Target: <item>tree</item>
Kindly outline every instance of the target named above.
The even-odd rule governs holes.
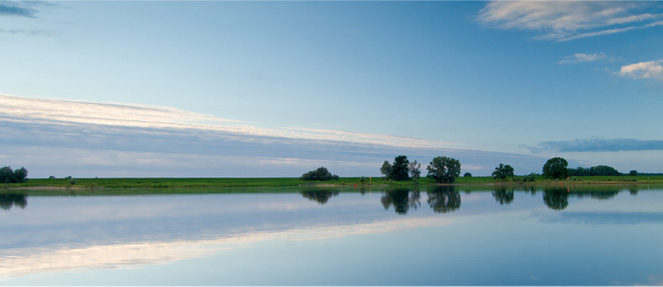
[[[300,180],[313,181],[320,181],[337,180],[339,177],[336,175],[331,174],[325,167],[321,167],[317,169],[303,174]]]
[[[509,165],[505,165],[501,163],[500,164],[499,166],[495,168],[495,170],[492,174],[492,175],[494,179],[505,180],[505,179],[514,177],[514,168]]]
[[[7,166],[0,168],[0,183],[20,183],[25,182],[28,174],[28,170],[23,167],[19,169],[13,170],[12,170],[10,166]]]
[[[597,165],[599,166],[590,167],[589,169],[585,169],[586,174],[583,175],[594,176],[617,176],[622,174],[614,168],[609,166],[603,165]]]
[[[408,171],[409,165],[409,161],[405,155],[400,155],[396,157],[395,158],[394,162],[392,165],[390,175],[390,179],[396,180],[397,181],[408,180],[409,178]]]
[[[380,169],[381,173],[384,175],[384,179],[388,180],[390,177],[392,166],[389,162],[385,160],[381,168]]]
[[[15,176],[13,171],[10,166],[7,166],[0,168],[0,183],[10,183],[15,182]]]
[[[408,167],[410,176],[415,181],[420,178],[421,171],[420,170],[421,164],[419,163],[415,160],[416,161],[411,162]]]
[[[569,176],[568,166],[568,162],[563,158],[559,157],[555,157],[550,159],[544,164],[543,169],[543,175],[549,178],[554,179],[565,178]]]
[[[453,183],[460,174],[461,166],[460,162],[456,159],[443,156],[438,156],[431,161],[427,167],[428,172],[427,176],[434,179],[438,182],[447,183]]]
[[[472,174],[469,172],[465,172],[467,173],[464,173],[463,177],[467,177],[468,178],[472,177]]]
[[[631,170],[629,173],[629,175],[633,176],[637,176],[638,174],[637,170]]]
[[[28,170],[23,167],[19,168],[21,169],[14,170],[14,176],[16,180],[16,182],[20,183],[25,182],[28,174]]]
[[[575,169],[572,168],[568,169],[569,173],[569,176],[618,176],[622,174],[614,168],[609,166],[603,165],[599,165],[593,167],[587,168],[579,167]]]

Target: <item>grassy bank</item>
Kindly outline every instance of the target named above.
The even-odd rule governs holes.
[[[411,186],[416,183],[411,181],[389,181],[378,178],[343,177],[337,180],[322,182],[312,182],[302,181],[297,178],[91,178],[69,179],[30,179],[26,183],[14,184],[0,184],[0,189],[30,188],[83,189],[160,188],[220,188],[243,187],[284,187],[307,186],[342,186],[367,185]],[[550,180],[540,177],[533,182],[522,182],[520,178],[503,181],[497,181],[490,177],[461,177],[456,180],[455,185],[514,185],[597,184],[627,183],[632,184],[650,184],[663,183],[663,176],[588,176],[586,177],[575,177],[563,180]],[[422,178],[417,181],[419,185],[438,184],[429,178]]]

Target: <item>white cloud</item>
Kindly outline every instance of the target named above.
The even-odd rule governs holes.
[[[561,60],[557,63],[560,64],[569,64],[574,63],[591,62],[606,59],[607,56],[603,53],[586,54],[582,53],[576,53],[576,54],[569,56],[563,57],[565,58]]]
[[[381,162],[405,153],[410,159],[425,162],[436,156],[444,155],[459,159],[466,166],[491,166],[508,158],[512,164],[526,170],[538,169],[541,159],[529,156],[448,148],[449,144],[445,142],[385,135],[356,133],[343,131],[290,127],[286,128],[263,128],[237,121],[165,107],[142,106],[127,104],[107,104],[71,101],[22,98],[0,94],[0,132],[4,138],[0,143],[2,164],[18,167],[23,166],[29,170],[31,177],[65,176],[84,177],[189,177],[227,177],[298,176],[306,171],[323,165],[341,176],[377,175]],[[492,168],[472,171],[489,174]]]
[[[0,94],[0,116],[5,121],[13,121],[27,123],[56,123],[60,125],[89,124],[108,126],[146,128],[160,129],[165,128],[225,132],[245,136],[279,137],[295,139],[299,139],[352,142],[366,144],[378,144],[396,147],[417,148],[432,148],[451,147],[450,143],[446,142],[375,134],[353,133],[341,131],[298,128],[263,128],[240,121],[221,118],[212,115],[196,113],[168,107],[138,105],[134,104],[114,104],[61,100],[26,98]]]
[[[622,66],[618,74],[623,77],[627,77],[635,79],[654,79],[663,80],[663,59],[658,61],[653,61],[643,62]]]
[[[619,33],[635,29],[642,29],[662,25],[657,22],[650,23],[646,22],[663,19],[663,13],[648,13],[643,10],[652,7],[656,7],[657,3],[644,2],[581,1],[491,1],[479,13],[478,20],[484,24],[506,29],[530,30],[539,33],[535,38],[543,40],[566,41],[582,38]]]

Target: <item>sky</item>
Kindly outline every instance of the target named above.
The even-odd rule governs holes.
[[[500,163],[513,165],[516,174],[540,173],[545,160],[559,156],[568,160],[570,167],[608,165],[622,171],[663,172],[663,116],[659,109],[663,104],[663,4],[659,1],[617,2],[586,1],[334,2],[303,1],[289,2],[160,1],[0,1],[0,166],[25,167],[31,177],[297,177],[322,165],[340,176],[379,176],[382,162],[403,154],[425,166],[437,155],[460,159],[462,172],[488,176]]]

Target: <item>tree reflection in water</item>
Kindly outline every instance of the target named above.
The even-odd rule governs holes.
[[[601,200],[605,200],[614,198],[621,191],[616,188],[606,188],[602,187],[598,190],[584,191],[573,190],[569,188],[550,188],[544,189],[543,201],[550,208],[556,210],[564,210],[568,205],[568,197],[585,198],[589,198]],[[632,188],[628,191],[633,195],[637,194],[637,190]]]
[[[580,198],[588,197],[601,200],[610,199],[614,198],[619,192],[619,190],[617,189],[604,190],[606,189],[599,191],[594,191],[576,192],[572,190],[570,191],[572,195],[574,195]]]
[[[402,215],[406,215],[410,208],[417,209],[420,205],[420,192],[417,190],[412,190],[405,188],[397,188],[392,190],[387,191],[382,195],[381,201],[385,209],[389,209],[393,205],[396,213]]]
[[[543,200],[546,205],[551,209],[556,210],[561,210],[565,209],[568,205],[568,195],[569,191],[565,188],[547,188],[549,189],[544,189]]]
[[[0,209],[7,210],[11,209],[13,206],[17,206],[23,209],[27,206],[27,195],[26,195],[22,193],[0,193]]]
[[[427,201],[430,207],[437,213],[446,213],[454,211],[460,208],[461,202],[461,197],[459,193],[454,186],[436,186],[427,191],[428,197]]]
[[[492,193],[496,201],[500,203],[500,205],[509,204],[514,200],[514,193],[513,189],[506,190],[508,189],[507,188],[501,187],[500,188],[496,188]]]
[[[315,189],[311,190],[306,190],[301,192],[303,197],[304,197],[317,202],[322,205],[326,204],[327,202],[330,198],[339,194],[339,192],[335,190],[321,189]]]

